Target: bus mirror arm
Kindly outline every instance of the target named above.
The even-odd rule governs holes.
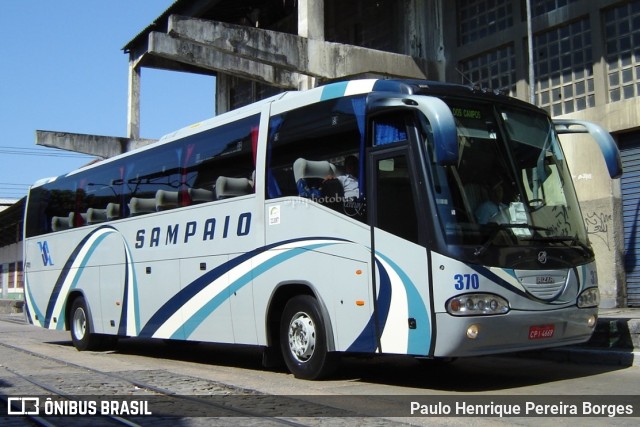
[[[431,126],[434,138],[435,156],[436,163],[443,166],[450,165],[456,165],[458,161],[458,139],[456,123],[452,113],[448,105],[443,101],[438,98],[430,96],[422,96],[408,95],[402,98],[386,96],[376,96],[374,95],[369,97],[369,113],[385,111],[409,107],[419,110],[428,120]]]
[[[612,179],[619,178],[623,172],[622,164],[618,147],[610,134],[600,126],[588,121],[561,119],[553,120],[557,134],[589,133],[597,143],[603,155],[609,174]]]

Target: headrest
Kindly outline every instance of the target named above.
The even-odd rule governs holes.
[[[206,202],[214,200],[214,193],[208,190],[200,188],[189,188],[188,193],[190,197],[193,202]]]
[[[145,198],[131,197],[129,204],[130,211],[132,215],[135,215],[143,213],[156,212],[156,203],[155,198]]]
[[[334,165],[327,161],[315,161],[298,158],[293,165],[294,177],[296,182],[303,178],[324,178],[328,176],[336,176],[336,169]]]
[[[253,187],[250,180],[246,178],[237,178],[221,176],[217,178],[215,186],[216,194],[217,198],[222,198],[239,196],[253,193]]]
[[[160,210],[164,209],[177,207],[179,204],[179,191],[168,191],[160,189],[156,193],[155,200],[157,209]]]

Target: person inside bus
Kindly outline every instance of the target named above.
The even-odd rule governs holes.
[[[346,200],[359,198],[358,168],[358,159],[355,155],[350,155],[345,158],[343,166],[343,174],[336,176],[328,176],[325,178],[325,182],[336,179],[341,183],[343,190],[343,195]]]
[[[503,223],[508,222],[506,218],[506,214],[508,206],[503,202],[504,192],[503,182],[501,179],[497,179],[490,188],[489,195],[489,199],[480,204],[476,211],[476,218],[479,224],[496,223]]]

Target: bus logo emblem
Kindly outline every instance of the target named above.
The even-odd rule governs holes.
[[[42,258],[44,267],[45,266],[53,266],[53,262],[51,256],[48,246],[48,241],[43,241],[45,242],[36,242],[38,243]]]
[[[541,264],[545,264],[547,261],[547,253],[546,251],[542,251],[538,253],[538,260]]]

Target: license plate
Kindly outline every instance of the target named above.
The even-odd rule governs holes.
[[[529,329],[529,340],[541,339],[545,339],[553,337],[555,329],[555,326],[553,324],[549,325],[531,326]]]

